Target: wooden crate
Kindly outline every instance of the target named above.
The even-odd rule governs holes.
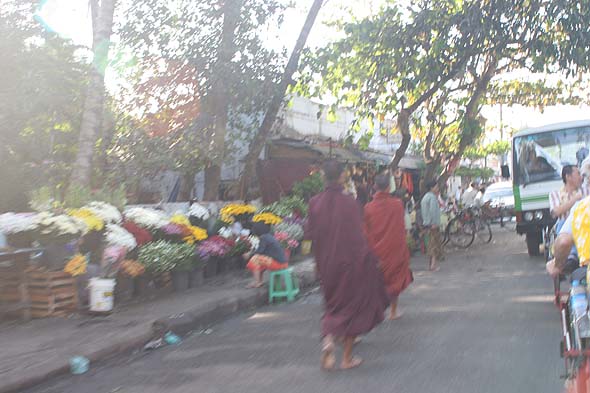
[[[31,306],[31,314],[33,318],[40,318],[54,316],[64,316],[76,310],[78,306],[77,286],[75,278],[64,272],[53,272],[36,270],[27,273],[27,284]]]
[[[20,287],[22,280],[22,273],[13,270],[5,269],[0,269],[0,303],[8,303],[20,301],[21,297],[21,291]]]
[[[0,268],[0,321],[2,320],[20,315],[26,320],[30,319],[30,300],[29,300],[24,272],[11,268]]]

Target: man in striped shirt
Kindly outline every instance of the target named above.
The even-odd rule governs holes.
[[[565,165],[562,170],[562,178],[564,185],[561,189],[551,192],[549,196],[550,206],[550,210],[553,217],[558,219],[556,228],[558,232],[568,215],[573,205],[584,197],[589,195],[586,187],[582,187],[583,179],[577,166],[573,165]]]

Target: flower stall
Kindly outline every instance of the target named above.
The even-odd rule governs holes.
[[[260,209],[251,204],[231,203],[222,206],[216,214],[201,204],[193,203],[187,209],[171,214],[155,208],[133,206],[123,210],[102,201],[94,201],[73,210],[61,207],[43,206],[44,210],[32,213],[6,213],[0,215],[0,233],[5,235],[11,248],[40,247],[44,254],[32,263],[30,270],[35,272],[35,281],[40,282],[45,278],[55,277],[70,283],[72,295],[69,299],[68,309],[76,308],[73,302],[88,302],[91,309],[96,301],[87,291],[88,284],[112,285],[116,303],[146,299],[174,290],[181,291],[202,285],[203,281],[232,270],[244,269],[246,264],[243,256],[256,250],[260,241],[249,232],[253,222],[263,222],[271,227],[275,236],[291,256],[299,250],[303,235],[303,216],[308,208],[305,202],[297,197],[288,197]],[[53,315],[50,309],[43,316]]]

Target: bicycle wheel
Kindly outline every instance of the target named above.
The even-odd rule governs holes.
[[[492,238],[492,232],[491,227],[488,221],[481,218],[476,218],[475,221],[476,233],[477,237],[485,243],[487,243],[491,242]]]
[[[474,226],[473,221],[464,221],[459,218],[461,217],[455,217],[448,224],[445,232],[450,242],[454,245],[461,248],[467,248],[473,243],[475,236],[475,230]]]

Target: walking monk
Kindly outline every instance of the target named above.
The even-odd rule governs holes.
[[[398,319],[401,315],[397,307],[398,298],[402,291],[408,287],[413,280],[413,276],[409,265],[410,253],[407,247],[403,204],[401,200],[389,195],[390,179],[388,175],[380,174],[375,179],[375,184],[377,191],[372,202],[365,206],[364,213],[365,232],[370,246],[379,259],[379,265],[382,272],[385,285],[391,304],[390,319]]]
[[[323,369],[331,369],[335,367],[334,344],[335,340],[342,343],[344,347],[340,368],[348,369],[359,366],[363,360],[351,354],[356,337],[370,331],[384,319],[384,311],[388,305],[387,296],[379,270],[377,258],[371,253],[364,235],[360,206],[354,198],[343,193],[343,182],[347,180],[343,173],[344,166],[334,161],[329,161],[324,166],[326,190],[311,199],[305,237],[311,240],[321,287],[323,293],[325,310],[321,325],[323,339],[321,364]]]

